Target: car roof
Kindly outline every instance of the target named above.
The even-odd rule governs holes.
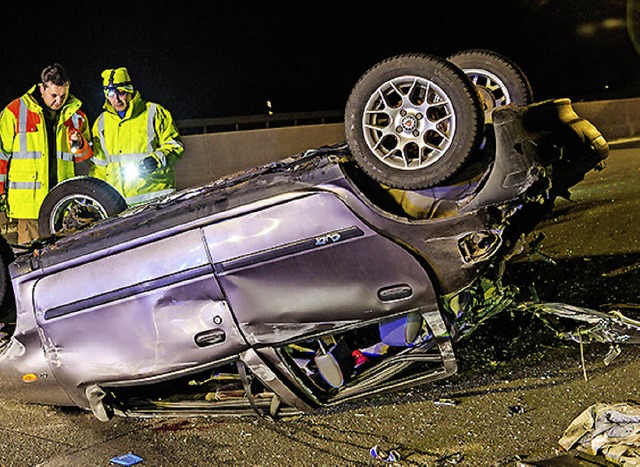
[[[46,268],[78,258],[104,251],[110,254],[120,248],[128,248],[172,235],[179,231],[195,228],[199,225],[213,221],[212,217],[226,218],[225,213],[235,210],[227,215],[239,215],[243,212],[236,209],[270,199],[278,203],[277,196],[292,192],[308,193],[310,188],[317,190],[316,186],[344,176],[338,162],[341,152],[329,149],[309,151],[279,161],[231,175],[199,187],[182,190],[166,197],[159,198],[139,207],[133,207],[116,216],[103,220],[88,228],[59,238],[46,239],[43,247],[18,257],[10,266],[10,273],[12,277],[24,274],[36,269]]]

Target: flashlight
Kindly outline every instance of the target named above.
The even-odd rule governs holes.
[[[104,93],[106,97],[111,98],[116,96],[116,95],[122,98],[125,95],[129,92],[132,92],[132,87],[130,87],[130,91],[128,86],[118,87],[108,86],[104,88]]]
[[[69,134],[70,149],[72,154],[78,154],[84,148],[85,142],[83,135],[79,131],[74,128],[69,130]]]
[[[124,170],[124,178],[129,181],[136,179],[139,177],[139,170],[137,165],[133,164],[124,167],[123,172]]]

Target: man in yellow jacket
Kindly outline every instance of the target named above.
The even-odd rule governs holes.
[[[139,92],[134,89],[127,69],[122,67],[103,71],[102,75],[105,98],[104,110],[93,124],[93,136],[94,154],[91,160],[93,164],[90,170],[90,175],[108,182],[120,192],[130,206],[147,202],[152,199],[175,191],[175,164],[183,154],[184,148],[178,131],[170,113],[161,105],[143,100]]]
[[[40,208],[46,195],[59,182],[75,176],[75,162],[81,162],[92,156],[88,119],[80,109],[82,102],[69,93],[70,82],[65,70],[61,65],[56,63],[45,68],[41,74],[41,83],[33,86],[21,97],[12,101],[0,114],[0,196],[5,196],[8,207],[7,217],[17,220],[18,243],[27,244],[38,237],[38,220]]]

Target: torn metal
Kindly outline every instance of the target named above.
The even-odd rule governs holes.
[[[616,344],[640,344],[640,321],[624,316],[620,311],[613,311],[606,313],[582,307],[561,303],[536,303],[530,302],[517,304],[516,308],[521,311],[531,312],[538,317],[548,326],[553,329],[558,337],[576,342],[594,342]]]

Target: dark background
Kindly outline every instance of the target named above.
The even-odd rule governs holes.
[[[417,52],[443,56],[468,48],[487,48],[508,56],[525,71],[534,89],[536,101],[553,97],[569,97],[575,101],[640,96],[640,60],[631,40],[627,19],[627,0],[517,0],[472,2],[392,1],[377,7],[371,2],[269,1],[235,1],[209,3],[193,6],[191,2],[98,2],[54,3],[17,5],[17,12],[3,17],[3,41],[0,51],[0,103],[3,107],[38,81],[43,67],[56,61],[65,65],[72,79],[72,93],[81,99],[91,120],[96,117],[103,103],[100,73],[105,68],[127,66],[135,84],[145,98],[163,104],[179,119],[238,116],[267,113],[266,100],[272,101],[274,112],[341,110],[355,81],[371,66],[390,55]]]

